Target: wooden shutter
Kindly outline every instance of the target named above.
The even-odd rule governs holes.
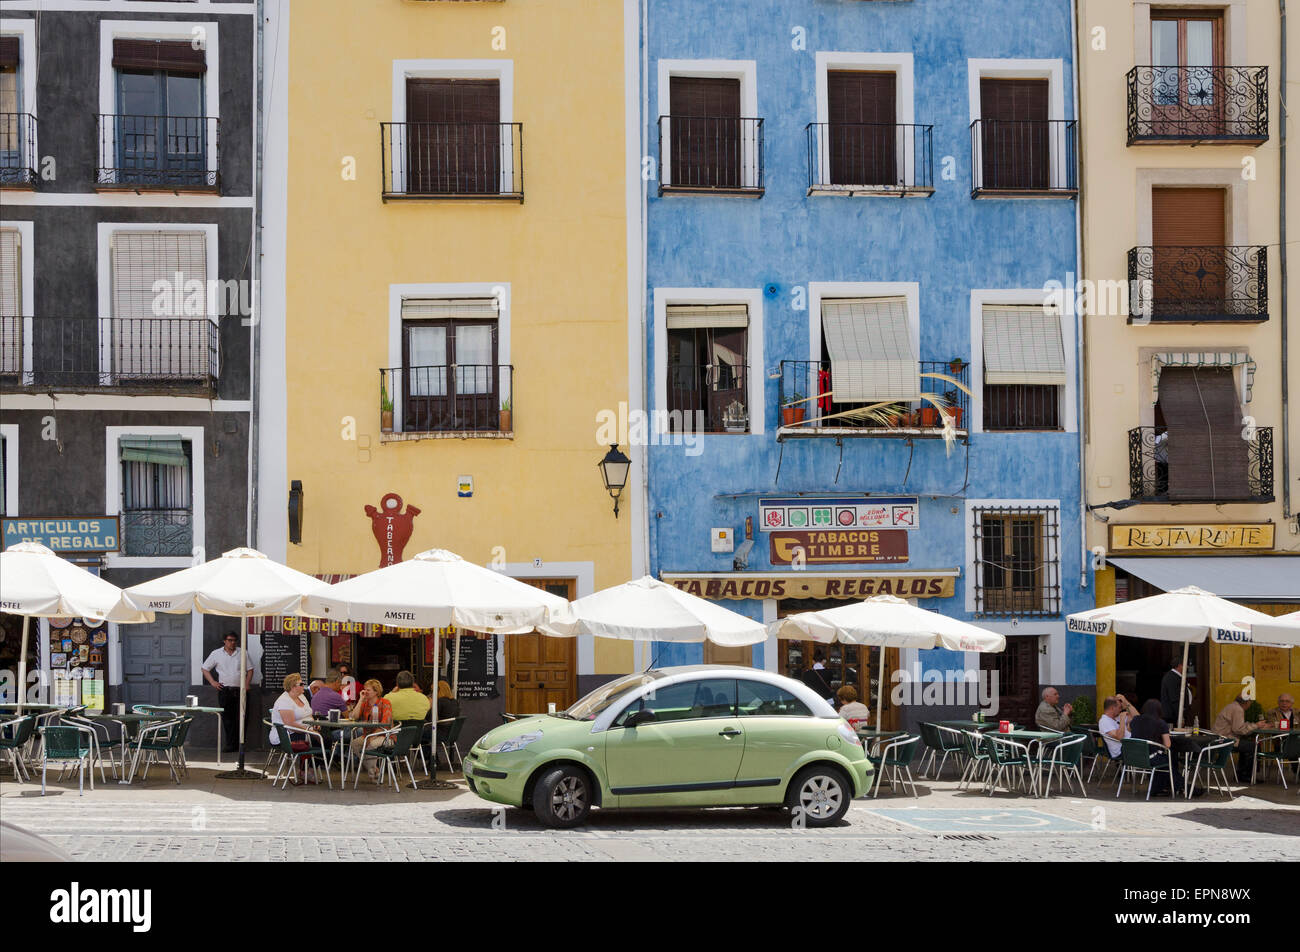
[[[908,401],[918,399],[920,392],[919,365],[912,346],[905,298],[869,298],[865,299],[827,299],[822,302],[823,339],[826,350],[830,356],[833,398],[836,403],[872,402],[890,400]]]
[[[148,39],[113,39],[113,64],[114,69],[157,70],[183,74],[200,75],[206,72],[206,50],[195,49],[191,42]]]
[[[497,79],[451,79],[407,78],[407,191],[440,194],[489,194],[501,191],[502,154],[500,116],[500,85]]]
[[[1050,131],[1048,123],[1048,79],[992,79],[981,79],[982,187],[989,189],[1045,189],[1050,183]]]
[[[1164,368],[1159,383],[1158,409],[1164,420],[1168,434],[1169,495],[1171,499],[1241,499],[1248,495],[1248,445],[1241,435],[1242,427],[1239,403],[1231,368],[1203,367],[1199,368]]]
[[[741,186],[740,79],[673,76],[670,80],[671,168],[671,184],[688,187],[734,188]]]
[[[896,109],[896,74],[892,72],[829,71],[827,75],[828,109],[831,183],[853,185],[861,184],[898,185]]]
[[[22,299],[21,274],[21,252],[20,233],[15,229],[2,229],[0,233],[0,374],[7,375],[17,374],[21,371],[23,354],[21,306]]]
[[[7,35],[9,36],[0,36],[0,68],[16,69],[18,65],[20,48],[19,36]]]
[[[130,378],[196,378],[211,372],[208,344],[207,299],[208,268],[206,238],[202,232],[162,231],[122,231],[112,236],[112,350],[114,374]],[[161,294],[155,288],[157,281],[164,290]]]
[[[1226,266],[1222,247],[1226,244],[1225,190],[1216,188],[1152,188],[1152,206],[1154,317],[1209,316],[1226,313]]]

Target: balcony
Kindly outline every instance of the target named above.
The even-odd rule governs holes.
[[[749,368],[746,364],[718,362],[712,364],[670,363],[668,367],[668,391],[669,429],[673,432],[718,433],[749,433],[749,404],[747,389]]]
[[[1273,454],[1273,428],[1256,428],[1252,433],[1233,428],[1207,434],[1193,433],[1183,436],[1170,432],[1164,427],[1145,426],[1129,429],[1130,493],[1133,500],[1156,503],[1269,503],[1274,501]]]
[[[1176,323],[1259,323],[1268,319],[1267,281],[1267,255],[1265,246],[1152,246],[1131,248],[1128,257],[1128,275],[1132,300],[1129,322]]]
[[[764,192],[763,167],[763,118],[660,116],[658,121],[659,133],[659,194],[713,194],[761,197]]]
[[[193,552],[193,530],[192,509],[133,509],[120,512],[121,524],[122,555],[132,557],[190,557]]]
[[[451,364],[380,369],[381,442],[395,442],[425,439],[513,439],[513,367],[509,365],[474,364]]]
[[[201,192],[216,193],[220,191],[218,119],[214,117],[185,117],[100,114],[98,118],[98,161],[96,189],[104,191],[121,190],[140,192]]]
[[[824,195],[906,197],[927,197],[933,193],[933,170],[932,125],[864,123],[810,123],[806,128],[809,172],[808,195]]]
[[[957,367],[955,361],[919,361],[922,389],[932,386],[945,408],[944,412],[927,401],[898,402],[882,407],[870,414],[847,415],[862,410],[872,404],[834,402],[833,368],[830,361],[781,360],[778,389],[779,441],[794,439],[845,438],[946,439],[949,435],[964,439],[968,436],[969,398],[964,391],[926,374],[939,374],[956,379],[969,388],[969,363],[964,361]]]
[[[39,177],[36,139],[37,123],[35,116],[21,113],[0,113],[0,188],[19,189],[34,189],[38,183]]]
[[[1127,73],[1128,104],[1127,145],[1166,144],[1224,144],[1259,145],[1268,140],[1268,86],[1267,67],[1219,67],[1137,66]]]
[[[420,122],[416,123],[381,123],[382,198],[385,202],[393,200],[476,200],[523,201],[522,142],[522,124],[487,122]]]
[[[971,122],[972,197],[1029,197],[1072,198],[1078,195],[1077,162],[1077,120],[1002,120],[982,119]]]
[[[220,366],[219,330],[215,322],[206,318],[110,318],[0,317],[0,392],[43,392],[154,394],[215,396]]]

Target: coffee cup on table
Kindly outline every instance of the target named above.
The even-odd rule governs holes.
[[[188,706],[192,708],[197,707],[198,703],[198,697],[193,695],[187,695],[187,700]]]
[[[121,702],[115,702],[112,707],[113,707],[113,713],[120,715],[125,713],[125,704]]]

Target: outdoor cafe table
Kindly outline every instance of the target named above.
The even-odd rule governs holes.
[[[952,728],[965,731],[972,731],[983,732],[997,729],[999,725],[998,721],[950,720],[935,722],[940,726]]]
[[[1256,740],[1252,761],[1251,778],[1251,784],[1255,783],[1258,755],[1261,746],[1270,746],[1283,736],[1300,733],[1300,728],[1293,728],[1285,731],[1278,728],[1258,728],[1250,732],[1247,736],[1254,736]]]
[[[342,719],[335,721],[322,718],[305,718],[302,723],[307,726],[320,729],[354,732],[371,728],[390,729],[396,725],[392,723],[348,720]],[[341,782],[344,786],[346,782],[346,758],[349,754],[350,746],[345,746],[340,751]],[[364,753],[358,763],[358,772],[361,762],[364,758]]]
[[[1007,732],[993,731],[987,732],[984,736],[991,738],[1004,738],[1022,744],[1031,749],[1036,743],[1040,747],[1039,758],[1041,760],[1043,746],[1052,741],[1058,741],[1071,735],[1052,731],[1042,731],[1016,730]],[[1037,792],[1037,763],[1031,755],[1029,759],[1031,770],[1035,776],[1034,795],[1039,796]]]
[[[152,722],[166,721],[175,719],[174,715],[161,713],[155,714],[131,712],[119,713],[101,712],[83,714],[86,719],[94,721],[106,721],[116,723],[120,726],[121,732],[123,767],[125,772],[125,759],[131,741],[136,739],[141,724]],[[130,781],[124,777],[118,781],[120,785],[129,785]]]
[[[179,704],[157,705],[137,705],[149,712],[165,712],[170,713],[174,716],[184,713],[202,713],[215,715],[217,724],[217,765],[222,766],[222,716],[224,709],[219,707],[183,705]]]

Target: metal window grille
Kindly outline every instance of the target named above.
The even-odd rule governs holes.
[[[976,615],[984,616],[1054,616],[1060,613],[1061,598],[1059,552],[1059,510],[1054,507],[1022,507],[1018,508],[978,508],[973,511],[973,524],[975,560],[973,579]]]

